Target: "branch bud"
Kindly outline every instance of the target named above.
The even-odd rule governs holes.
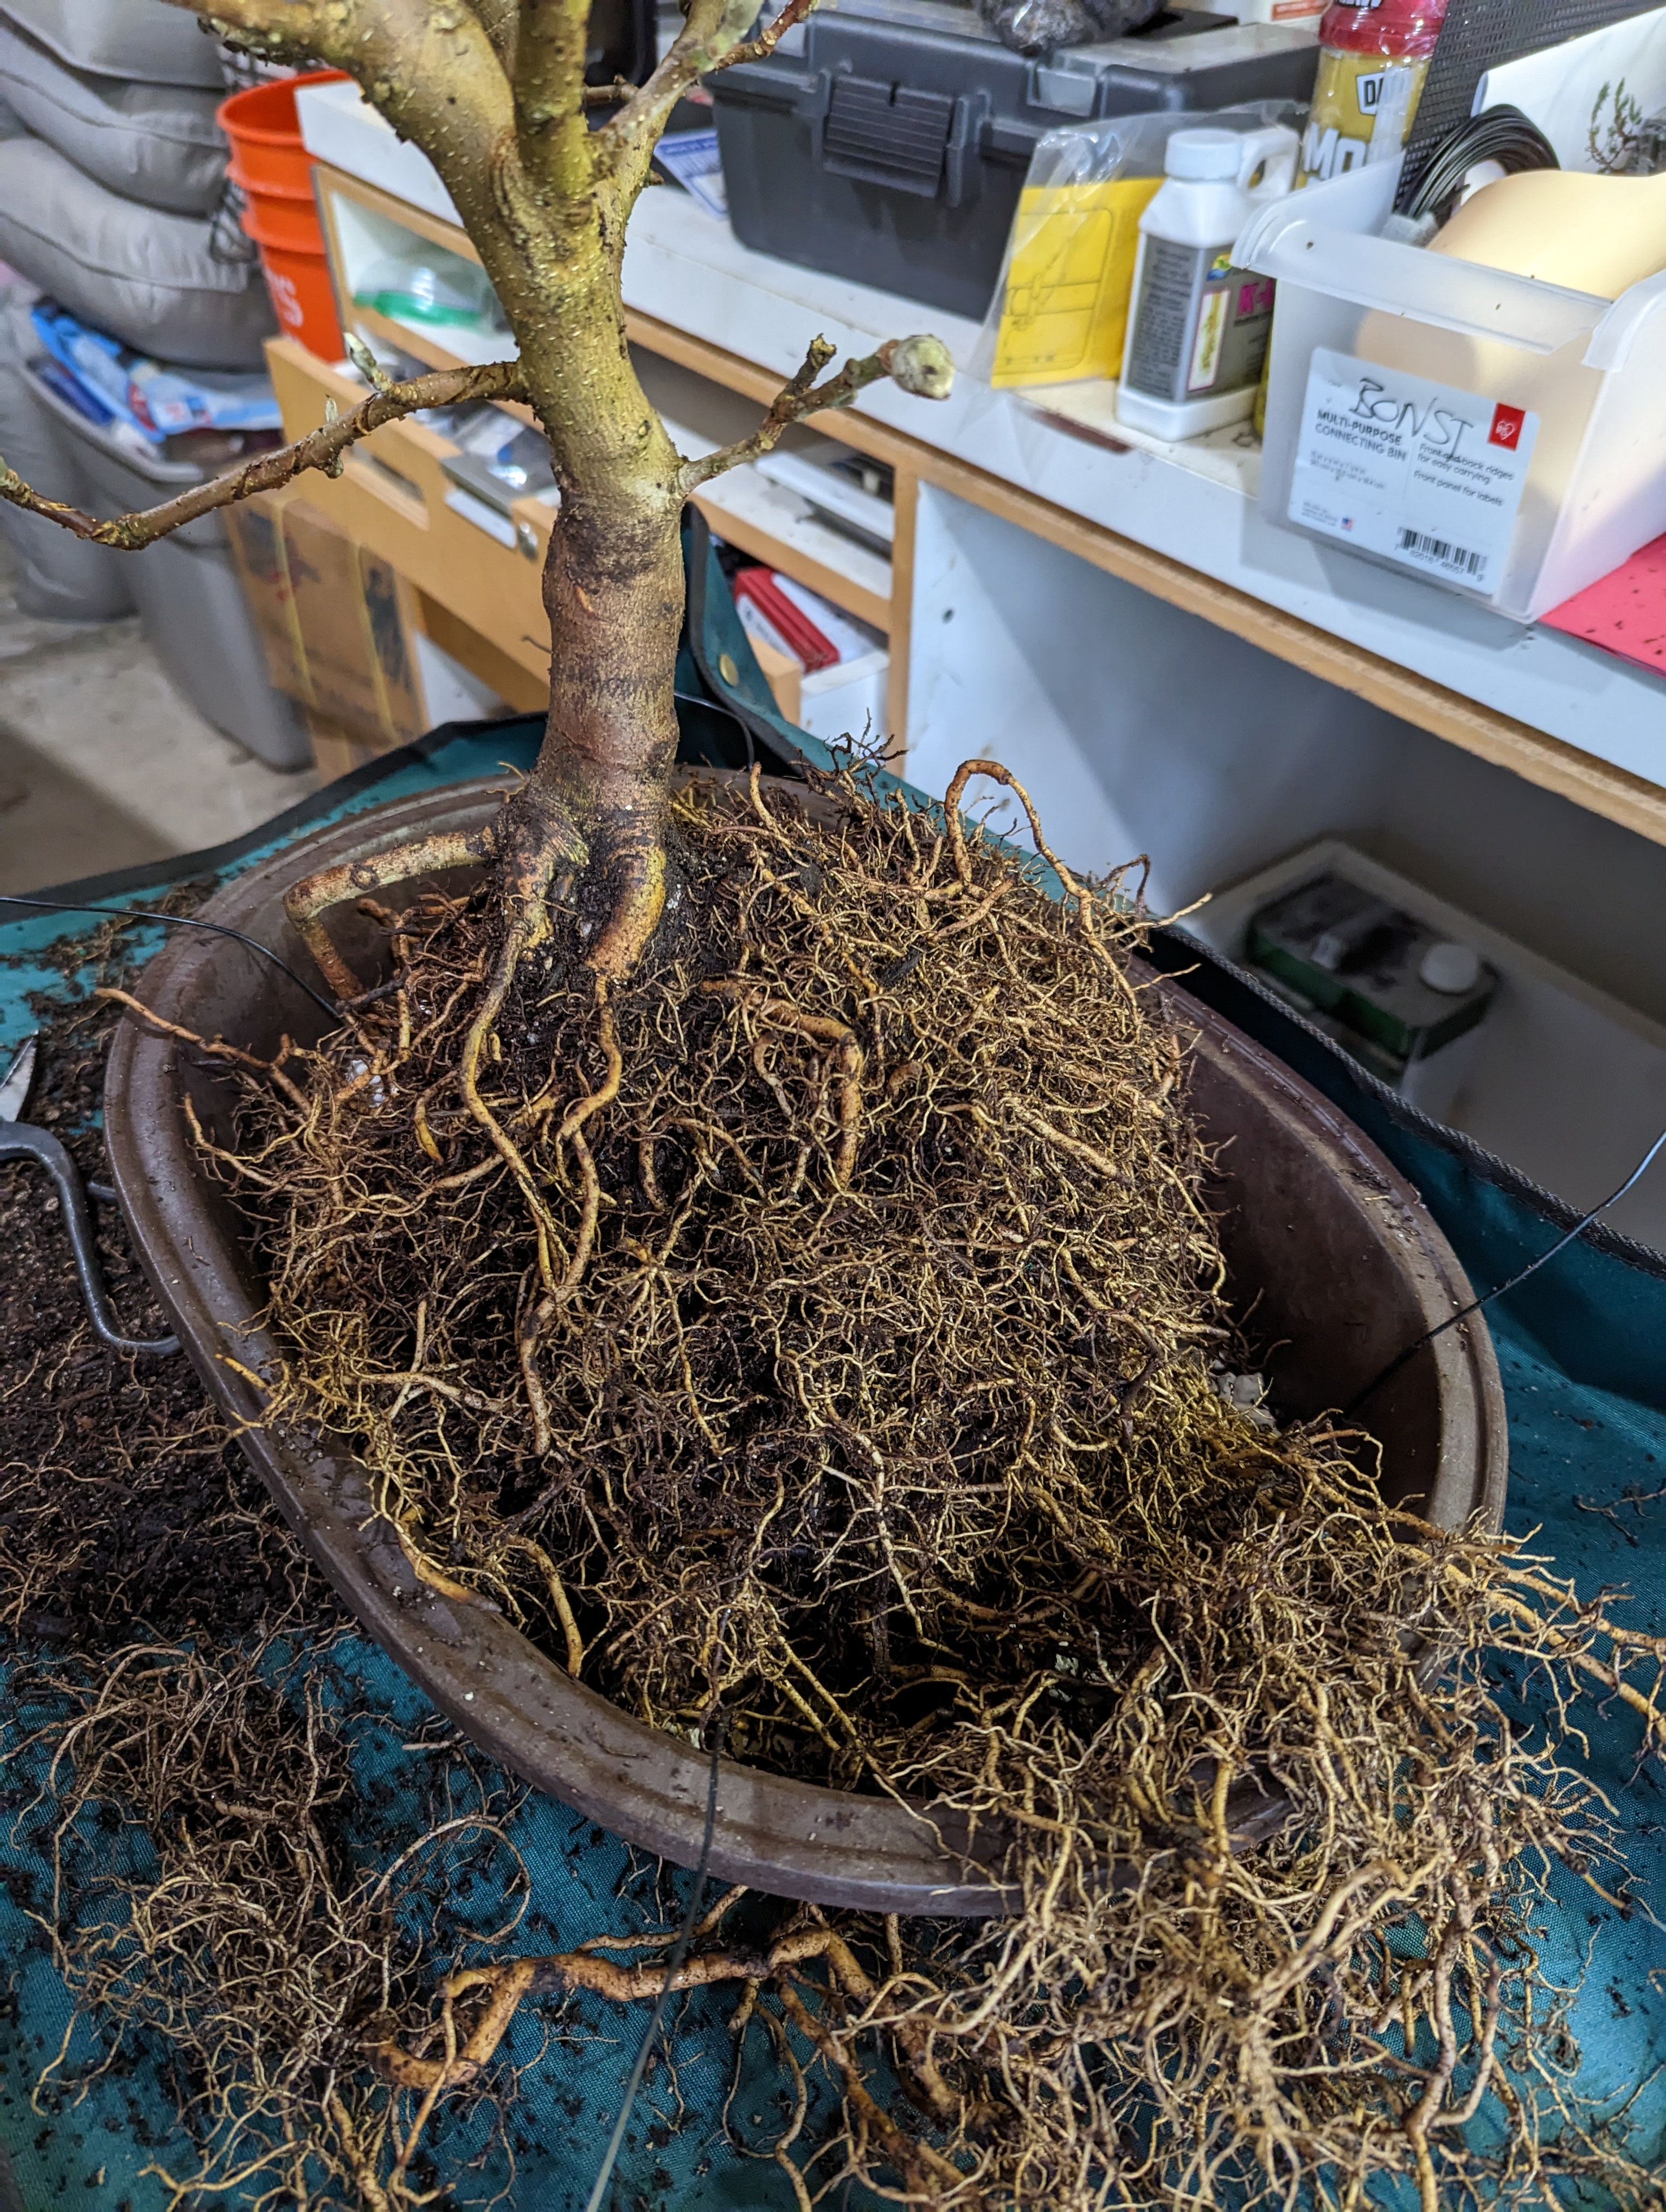
[[[888,341],[878,349],[879,358],[890,378],[901,390],[917,397],[939,400],[947,398],[952,388],[955,371],[947,344],[932,335],[917,335],[902,340]]]
[[[378,362],[368,347],[356,332],[349,331],[344,334],[344,349],[348,358],[359,374],[377,392],[385,392],[392,389],[393,380]]]

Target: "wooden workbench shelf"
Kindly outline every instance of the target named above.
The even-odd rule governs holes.
[[[934,750],[915,635],[946,611],[924,604],[915,560],[922,493],[952,535],[957,505],[1000,522],[1348,694],[1657,842],[1666,842],[1666,722],[1652,679],[1610,664],[1585,675],[1595,659],[1570,640],[1511,632],[1422,586],[1359,586],[1358,607],[1290,580],[1314,568],[1313,549],[1267,532],[1250,504],[1258,460],[1215,440],[1171,448],[1120,430],[1092,390],[1049,394],[1023,461],[980,466],[967,456],[1025,447],[1024,410],[971,392],[930,418],[934,443],[885,418],[918,422],[920,409],[878,387],[854,410],[817,426],[844,445],[889,464],[896,485],[895,539],[890,564],[785,507],[778,491],[743,471],[702,491],[701,500],[717,532],[885,633],[891,653],[887,716],[897,750],[916,759]],[[748,253],[681,193],[651,193],[635,212],[626,269],[627,330],[656,402],[672,422],[717,441],[718,432],[684,420],[689,392],[702,389],[708,414],[739,401],[766,406],[818,324],[853,349],[872,337],[839,325],[838,308],[876,320],[873,301],[856,288],[807,279]],[[368,253],[403,234],[476,260],[461,229],[362,179],[320,163],[314,175],[347,320],[435,366],[490,356],[496,341],[450,338],[352,304],[353,281]],[[1120,504],[1143,520],[1140,538],[1095,519],[1101,483],[1132,487]],[[836,311],[811,317],[775,289],[790,274],[792,296],[815,284]],[[724,340],[756,338],[767,322],[774,361]],[[498,641],[526,665],[529,647],[498,623]],[[949,334],[964,359],[971,329],[956,323]],[[1178,558],[1164,541],[1197,545],[1202,558]],[[1433,668],[1462,670],[1465,689],[1439,679]],[[1069,484],[1070,504],[1045,495]],[[1254,571],[1257,590],[1233,580]],[[654,388],[681,374],[674,392]]]

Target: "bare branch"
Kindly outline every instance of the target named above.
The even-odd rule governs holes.
[[[818,4],[818,0],[787,0],[787,4],[758,37],[735,46],[714,63],[714,69],[725,69],[737,64],[761,60],[771,54],[785,33],[808,16]]]
[[[684,27],[672,46],[635,97],[596,135],[598,155],[611,168],[628,207],[647,179],[653,153],[676,104],[690,88],[738,46],[757,11],[757,0],[690,0]]]
[[[802,366],[779,393],[757,430],[733,445],[685,462],[678,480],[683,496],[726,471],[770,452],[789,425],[814,413],[849,404],[866,386],[887,377],[915,397],[946,399],[953,386],[953,365],[946,346],[935,337],[924,335],[885,342],[870,356],[852,359],[823,386],[812,381],[836,350],[824,337],[812,341]]]
[[[469,0],[509,81],[514,80],[519,42],[520,0]],[[581,100],[586,109],[622,106],[634,97],[639,87],[630,80],[620,76],[606,85],[584,85]]]
[[[362,378],[374,392],[386,392],[394,388],[396,381],[381,366],[368,346],[357,333],[350,330],[344,333],[344,344],[348,359]]]
[[[36,492],[0,459],[0,497],[26,511],[58,523],[79,538],[123,550],[138,550],[202,515],[283,485],[311,469],[337,475],[347,449],[384,424],[422,410],[471,400],[526,399],[519,363],[496,363],[439,371],[409,382],[377,388],[351,410],[288,447],[263,453],[224,475],[189,489],[152,509],[103,520]]]
[[[521,0],[513,82],[517,137],[523,167],[529,179],[565,202],[579,198],[591,185],[596,169],[590,131],[585,119],[584,79],[587,44],[588,0]]]
[[[634,99],[640,87],[626,78],[617,77],[608,84],[598,86],[586,85],[583,88],[583,103],[587,109],[621,106]]]

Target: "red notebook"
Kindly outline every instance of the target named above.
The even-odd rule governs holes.
[[[1666,674],[1666,536],[1647,544],[1619,567],[1539,618],[1545,626],[1590,641],[1636,665]]]
[[[809,672],[836,665],[840,657],[836,647],[778,586],[771,570],[760,567],[741,569],[733,577],[733,588],[736,599],[751,599]]]

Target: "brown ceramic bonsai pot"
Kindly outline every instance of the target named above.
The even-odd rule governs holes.
[[[233,1198],[204,1172],[181,1108],[189,1096],[204,1127],[226,1133],[231,1090],[221,1066],[129,1018],[113,1042],[106,1085],[106,1127],[117,1188],[144,1263],[211,1396],[240,1427],[244,1448],[303,1543],[364,1628],[465,1735],[503,1765],[631,1842],[687,1866],[700,1856],[709,1774],[708,1759],[684,1741],[642,1724],[569,1674],[502,1616],[454,1605],[416,1582],[392,1528],[373,1514],[370,1473],[345,1445],[295,1426],[263,1425],[261,1395],[239,1370],[276,1364],[276,1349],[258,1322],[263,1296]],[[1295,1418],[1347,1403],[1408,1345],[1473,1295],[1456,1257],[1414,1191],[1343,1115],[1285,1066],[1207,1009],[1167,983],[1197,1039],[1189,1058],[1189,1100],[1219,1158],[1215,1189],[1232,1301],[1253,1315],[1275,1401]],[[727,1761],[721,1767],[711,1868],[720,1878],[790,1898],[879,1911],[975,1916],[1001,1909],[1002,1896],[956,1848],[954,1832],[890,1800],[818,1788]],[[1444,1528],[1501,1525],[1506,1468],[1505,1413],[1491,1340],[1478,1316],[1423,1347],[1370,1401],[1386,1491]],[[227,938],[181,931],[145,970],[142,996],[160,1017],[267,1054],[283,1033],[308,1040],[324,1028],[319,1010],[269,963]],[[282,908],[283,891],[299,877],[426,831],[477,826],[496,805],[498,786],[477,781],[378,809],[318,831],[235,878],[200,911],[269,945],[303,974],[311,965]],[[344,952],[368,974],[377,957],[368,924],[345,906],[331,925]]]

